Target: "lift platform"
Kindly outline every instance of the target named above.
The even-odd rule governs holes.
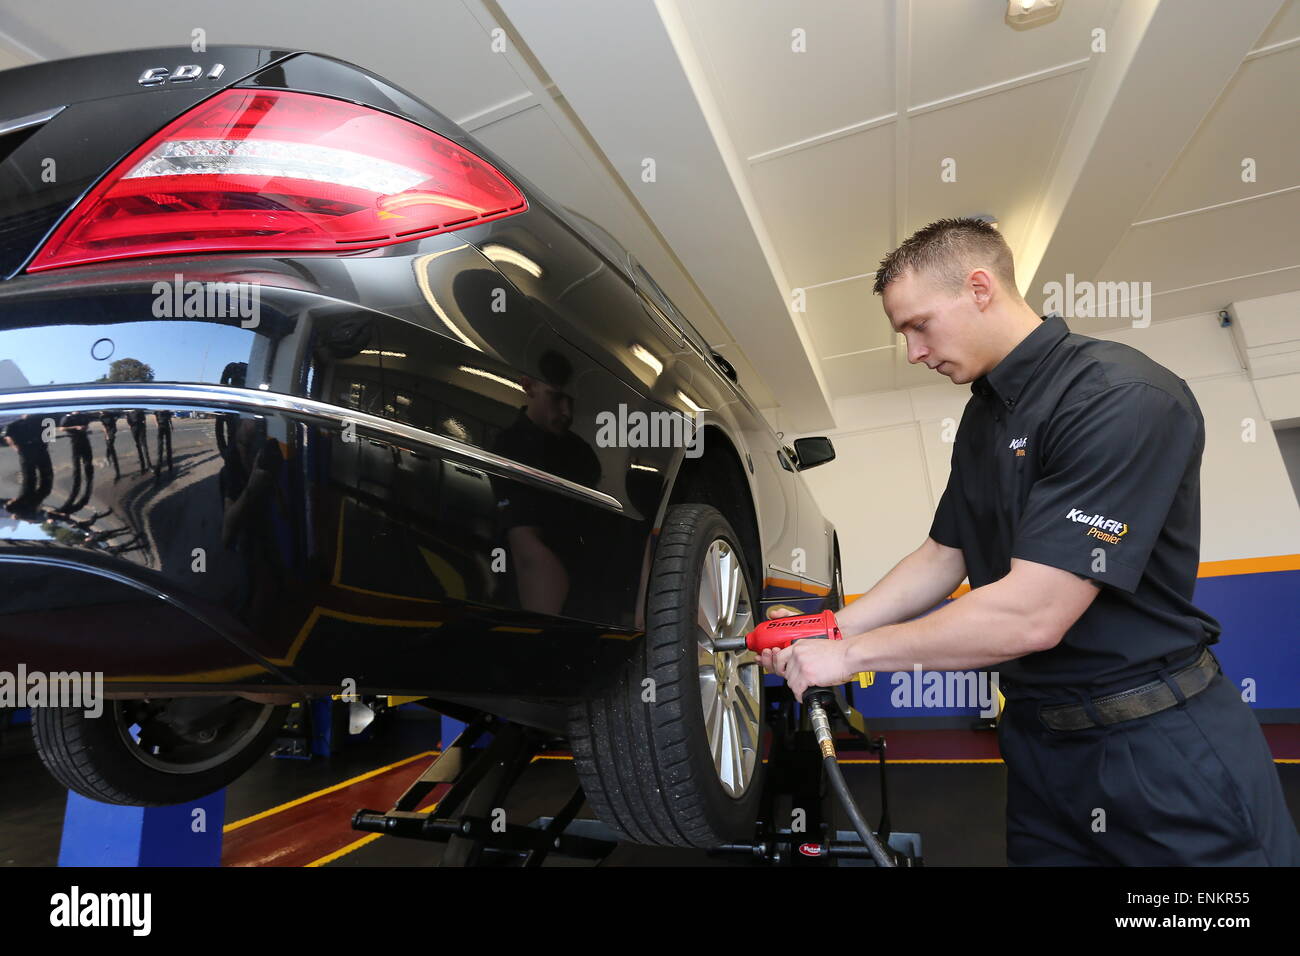
[[[359,809],[351,820],[355,830],[447,844],[440,866],[500,865],[538,867],[551,854],[599,863],[620,843],[618,835],[598,821],[576,818],[586,799],[578,787],[554,816],[540,817],[526,825],[508,822],[499,808],[534,757],[555,740],[552,735],[487,714],[479,714],[387,811]],[[765,718],[774,731],[754,841],[711,848],[709,854],[733,857],[738,865],[818,866],[833,865],[876,865],[855,833],[834,828],[835,809],[813,734],[787,687],[769,687]],[[876,754],[880,768],[881,818],[878,834],[901,867],[922,864],[919,834],[891,833],[886,776],[885,739],[869,737],[862,716],[838,694],[840,734],[835,743],[843,751]],[[431,810],[417,810],[441,784],[451,787]],[[475,746],[487,736],[486,746]]]

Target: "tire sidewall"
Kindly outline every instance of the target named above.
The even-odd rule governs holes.
[[[703,705],[699,689],[697,662],[698,647],[696,619],[699,597],[701,570],[710,547],[715,540],[722,539],[740,560],[741,572],[746,582],[754,627],[758,624],[758,593],[737,536],[723,515],[712,507],[701,510],[701,519],[693,529],[687,564],[686,604],[681,618],[676,625],[679,640],[677,678],[680,682],[682,715],[691,730],[687,749],[689,772],[698,783],[697,791],[705,805],[705,815],[720,843],[753,837],[753,822],[757,816],[766,767],[763,761],[769,731],[762,709],[764,691],[760,680],[758,754],[754,773],[744,795],[736,799],[725,791],[714,766],[704,722]]]
[[[187,803],[220,790],[245,772],[267,749],[282,727],[288,711],[288,706],[274,706],[265,725],[243,748],[219,765],[197,773],[169,773],[147,765],[129,752],[129,746],[119,734],[113,714],[107,709],[123,702],[109,700],[103,714],[91,719],[79,711],[67,708],[43,708],[39,717],[34,714],[33,726],[38,752],[52,775],[70,789],[96,801],[138,806],[157,806]],[[62,755],[68,743],[68,728],[64,721],[70,718],[78,733],[78,744],[71,752],[73,768]],[[96,784],[109,788],[113,793],[103,792]],[[92,774],[98,779],[81,779]],[[55,741],[53,735],[61,735],[62,739]]]

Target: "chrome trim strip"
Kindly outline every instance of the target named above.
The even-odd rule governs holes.
[[[295,414],[344,426],[349,423],[406,440],[432,446],[472,460],[489,471],[509,480],[521,477],[620,513],[625,511],[620,501],[612,496],[533,467],[459,441],[395,421],[311,399],[267,391],[216,385],[122,383],[113,385],[56,388],[0,393],[0,412],[12,409],[70,405],[120,408],[186,405],[213,406],[238,411],[269,411]]]
[[[0,122],[0,136],[46,123],[64,109],[67,105],[62,105],[52,109],[29,115]]]
[[[824,587],[830,587],[830,583],[820,581],[805,574],[801,574],[788,569],[768,563],[768,570],[778,571],[804,581]]]

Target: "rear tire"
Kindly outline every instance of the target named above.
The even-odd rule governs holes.
[[[755,590],[738,536],[718,509],[700,503],[673,506],[663,522],[647,592],[646,636],[624,672],[602,695],[570,709],[570,739],[579,780],[597,817],[625,839],[642,844],[705,847],[752,838],[763,784],[765,737],[761,664],[753,653],[712,652],[712,637],[747,633],[755,627]]]
[[[288,707],[255,703],[239,698],[177,698],[150,702],[105,700],[103,714],[91,719],[79,708],[32,708],[32,725],[37,751],[49,772],[70,790],[99,802],[138,806],[159,806],[190,802],[223,788],[247,770],[265,751],[283,726]]]

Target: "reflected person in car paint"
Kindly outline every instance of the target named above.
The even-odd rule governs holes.
[[[567,497],[512,481],[498,493],[498,514],[522,608],[553,614],[563,614],[570,594],[583,578],[584,542],[577,504]],[[550,350],[538,361],[541,379],[525,375],[519,379],[528,401],[521,407],[515,421],[500,432],[492,450],[498,454],[589,487],[595,487],[601,478],[599,458],[588,443],[572,431],[574,397],[565,390],[572,377],[572,366],[564,356]]]
[[[5,507],[13,513],[18,514],[35,510],[51,492],[53,483],[53,468],[48,448],[42,434],[42,418],[29,414],[24,414],[7,425],[3,433],[4,441],[18,453],[20,466],[20,491],[18,495],[5,502]]]

